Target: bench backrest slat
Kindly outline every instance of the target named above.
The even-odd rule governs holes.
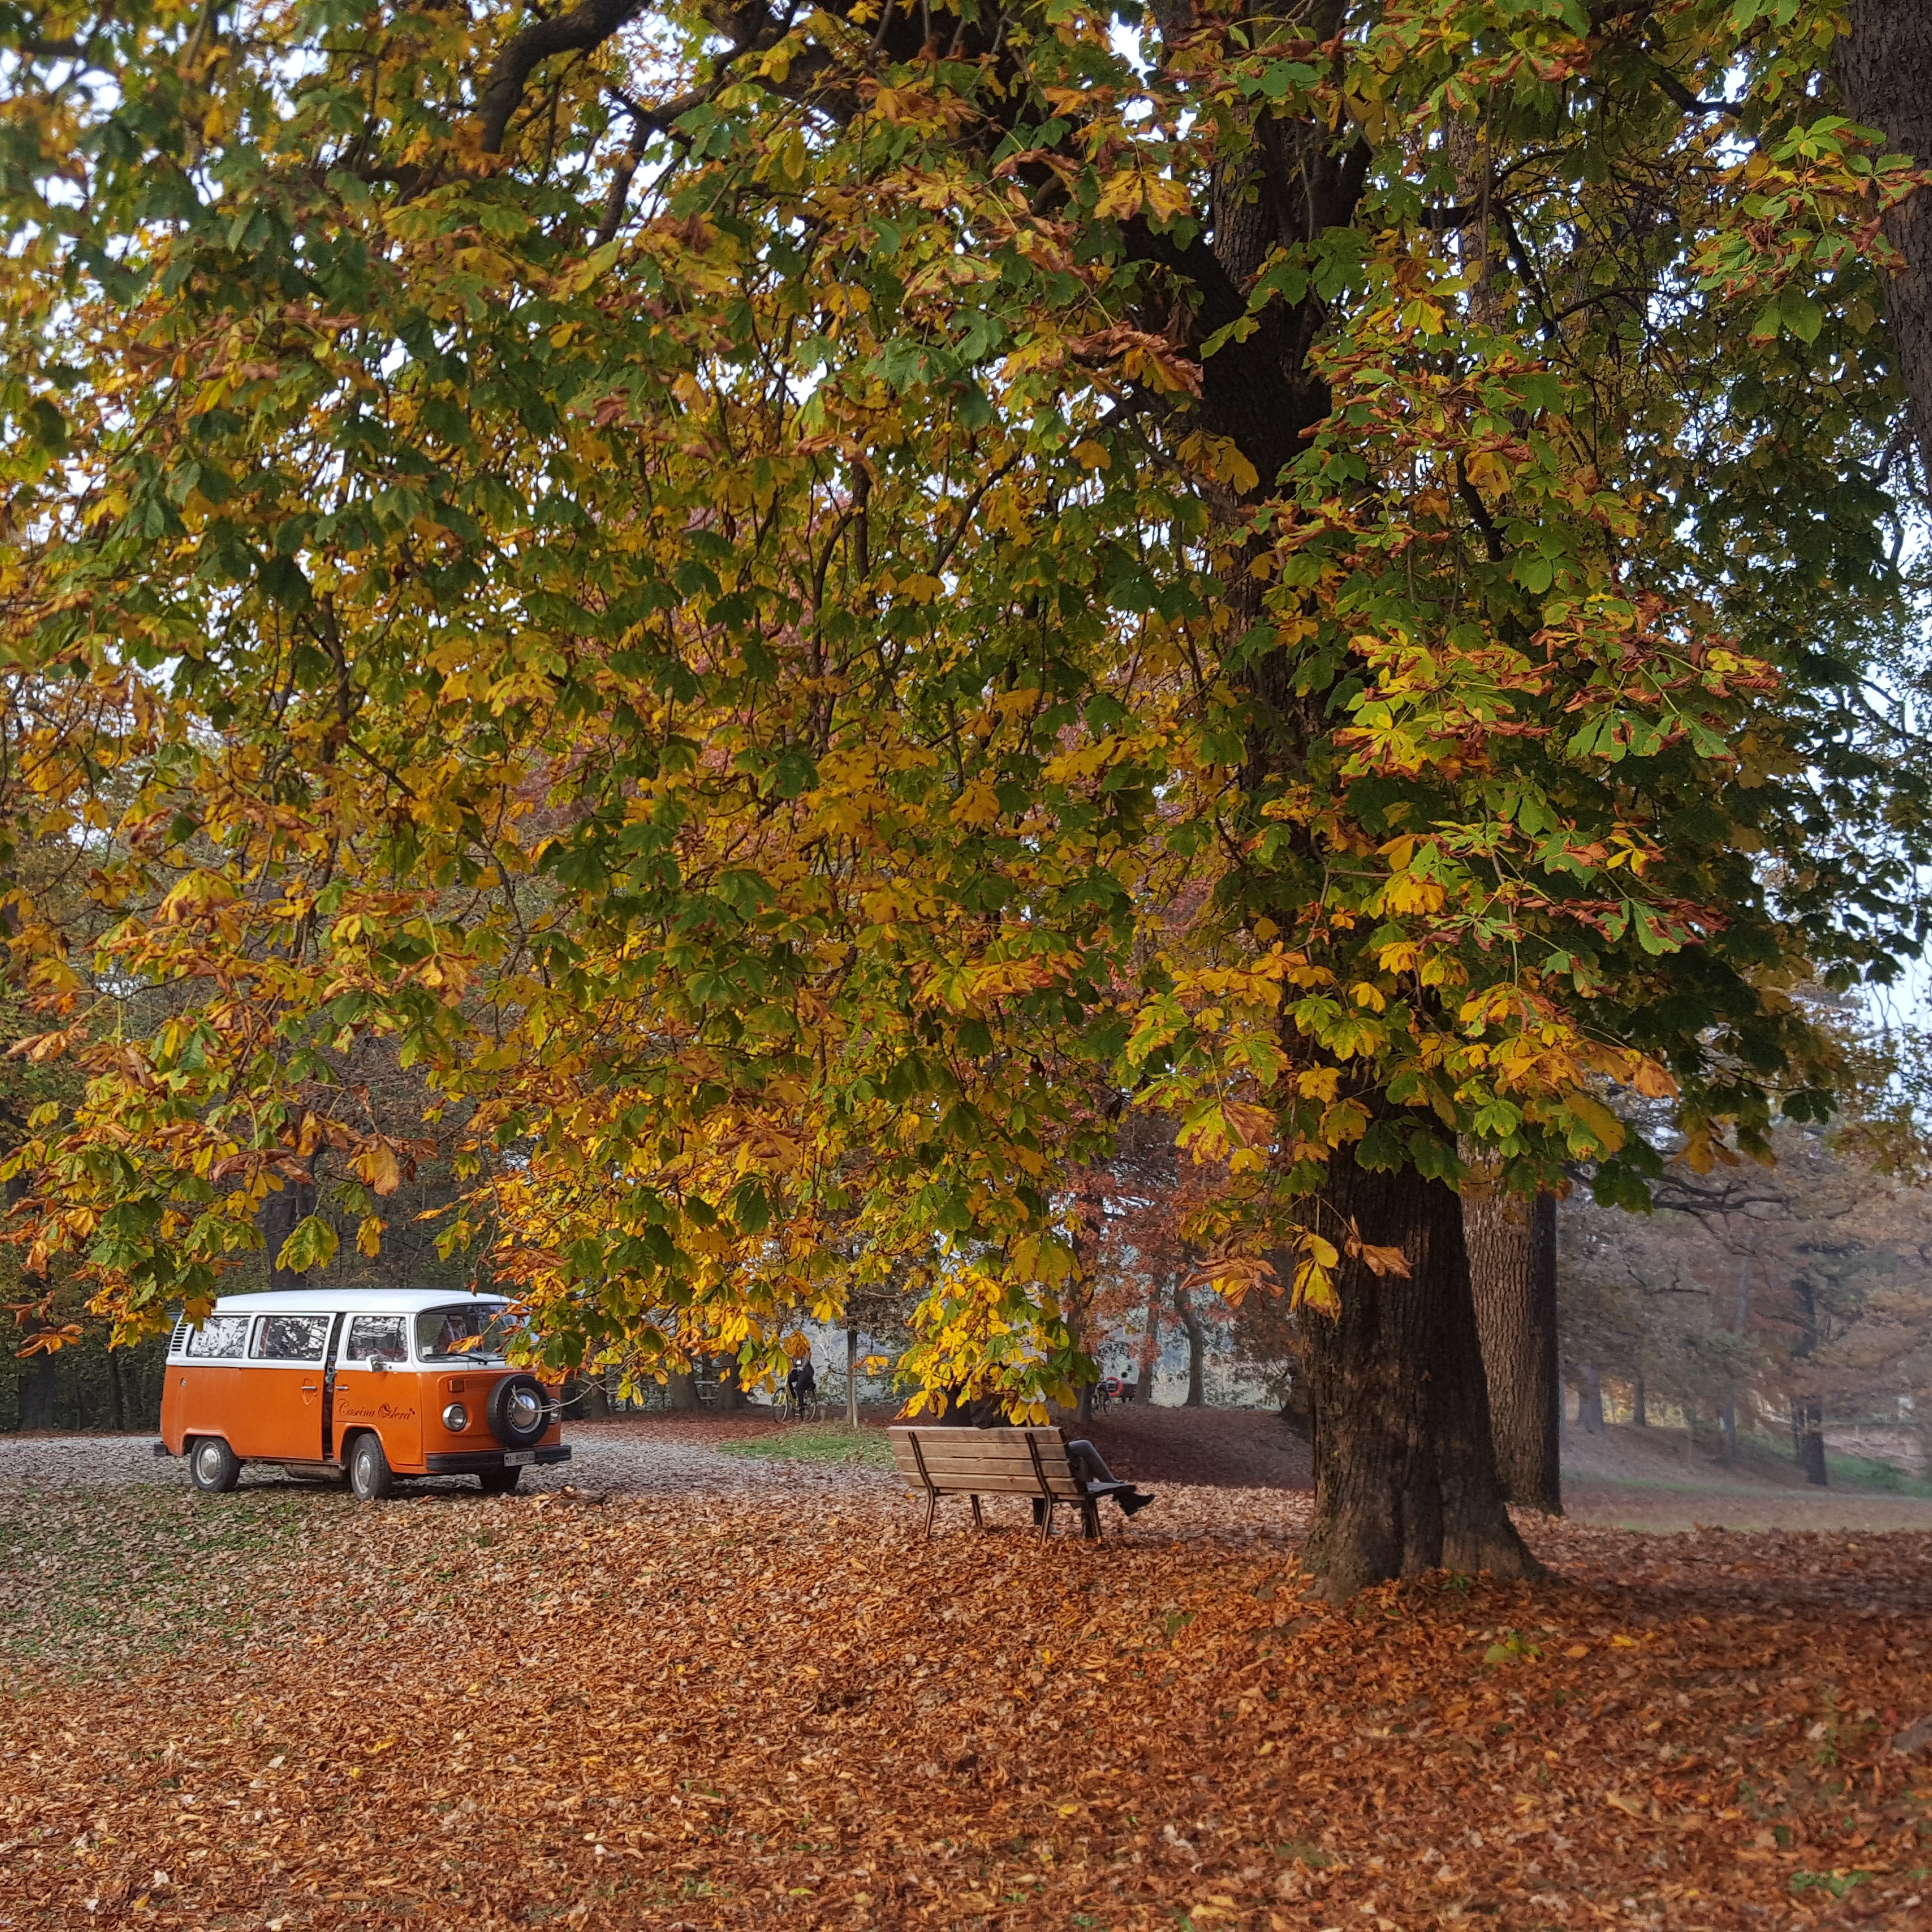
[[[1042,1477],[1048,1493],[1059,1498],[1079,1499],[1084,1496],[1084,1486],[1072,1473],[1059,1431],[1049,1427],[992,1429],[896,1427],[889,1431],[900,1474],[920,1486],[956,1493],[1040,1493]]]

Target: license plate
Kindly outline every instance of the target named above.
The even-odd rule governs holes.
[[[506,1452],[503,1459],[505,1466],[520,1466],[532,1465],[536,1460],[535,1450]]]

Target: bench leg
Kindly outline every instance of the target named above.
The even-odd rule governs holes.
[[[976,1495],[970,1498],[972,1516],[976,1526],[983,1531],[986,1527],[980,1497]]]
[[[1050,1539],[1053,1533],[1055,1506],[1055,1500],[1049,1497],[1035,1504],[1036,1520],[1040,1524],[1040,1540],[1043,1543]]]
[[[1098,1504],[1091,1500],[1082,1504],[1082,1520],[1083,1534],[1087,1540],[1100,1540],[1102,1534]]]
[[[938,1496],[935,1491],[928,1494],[928,1502],[925,1526],[925,1533],[927,1540],[932,1538]]]

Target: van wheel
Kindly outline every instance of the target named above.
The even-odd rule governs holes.
[[[369,1502],[387,1498],[394,1494],[394,1479],[379,1436],[367,1431],[357,1437],[350,1456],[349,1470],[350,1489],[358,1501]]]
[[[514,1492],[524,1471],[519,1467],[484,1472],[479,1474],[479,1483],[484,1493],[494,1496],[506,1495]]]
[[[208,1494],[226,1493],[236,1490],[242,1465],[224,1439],[213,1437],[199,1439],[191,1450],[189,1459],[190,1477],[195,1487]]]

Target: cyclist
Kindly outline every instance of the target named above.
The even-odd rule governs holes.
[[[815,1370],[809,1354],[799,1359],[786,1376],[787,1394],[794,1413],[802,1414],[806,1405],[816,1396]]]

